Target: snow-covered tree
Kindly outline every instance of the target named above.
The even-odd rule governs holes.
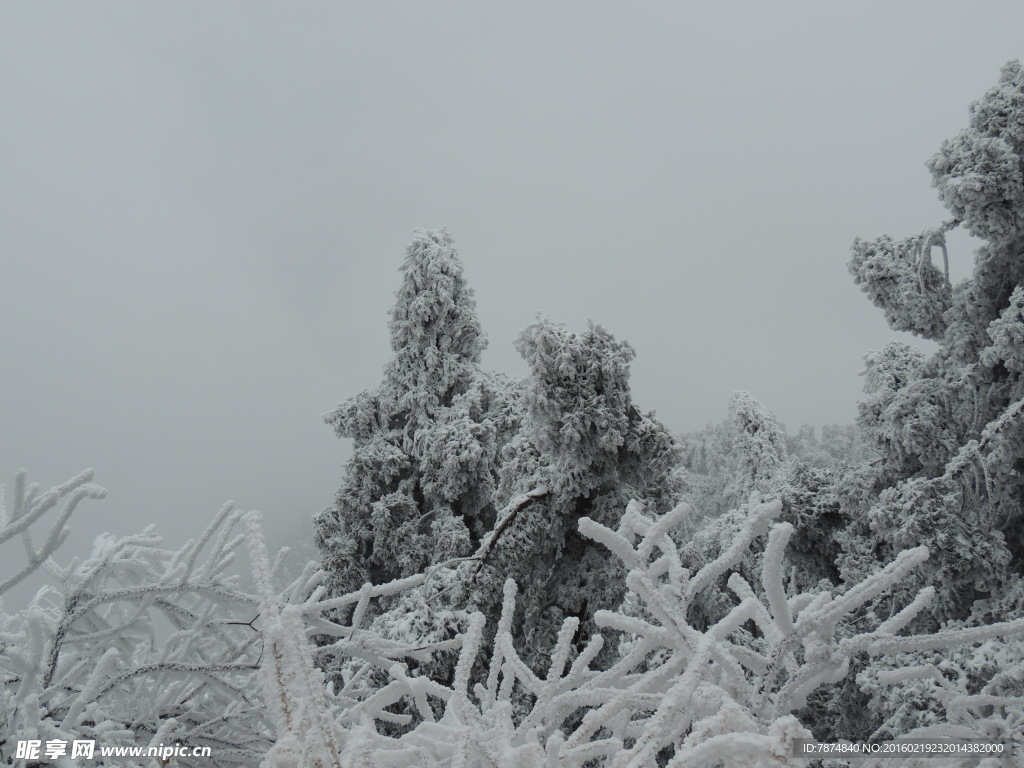
[[[810,467],[821,469],[844,466],[861,462],[868,458],[869,452],[861,431],[855,424],[840,425],[834,424],[822,427],[819,439],[814,426],[806,424],[800,427],[796,435],[787,438],[787,446],[790,457],[797,462]]]
[[[525,415],[520,433],[506,446],[497,497],[505,501],[522,494],[533,494],[533,501],[520,508],[496,540],[484,566],[474,578],[473,601],[493,617],[501,605],[502,584],[510,577],[520,583],[521,638],[529,664],[542,664],[554,646],[564,618],[571,616],[579,618],[582,638],[592,630],[595,611],[619,605],[624,592],[622,569],[578,533],[577,521],[585,515],[611,525],[616,524],[628,500],[643,499],[654,511],[670,509],[675,491],[670,477],[679,455],[673,438],[651,413],[643,414],[632,404],[628,368],[636,353],[627,343],[617,341],[605,328],[592,324],[578,335],[543,317],[522,331],[515,345],[531,368],[523,394]]]
[[[951,304],[952,290],[948,275],[948,259],[944,235],[953,224],[897,241],[886,235],[872,241],[856,240],[853,246],[850,270],[855,280],[871,298],[876,305],[882,308],[890,325],[894,330],[908,331],[929,339],[940,339],[947,328],[944,314]],[[931,261],[931,251],[937,245],[944,255],[944,270],[940,271]]]
[[[765,407],[746,392],[738,391],[730,397],[728,417],[734,428],[734,450],[739,461],[738,491],[745,497],[754,492],[767,494],[775,490],[786,468],[787,452],[785,431],[775,417]]]
[[[676,437],[680,446],[681,464],[677,472],[683,497],[696,509],[709,517],[716,517],[733,508],[743,500],[733,497],[737,462],[732,450],[734,434],[731,422],[727,419],[715,424],[709,424],[701,430],[685,433]]]
[[[855,579],[910,542],[928,542],[933,553],[922,579],[933,580],[943,594],[931,612],[935,619],[965,619],[974,600],[999,594],[1009,576],[1024,569],[1024,404],[1024,367],[1020,364],[1024,324],[1024,70],[1017,61],[1004,67],[998,84],[970,107],[970,124],[928,161],[934,185],[954,218],[923,234],[897,242],[886,236],[870,242],[855,241],[850,269],[858,283],[885,312],[891,326],[938,341],[938,350],[929,357],[897,341],[867,358],[865,398],[860,407],[859,424],[879,458],[844,479],[844,508],[852,520],[845,536],[844,574]],[[977,251],[972,277],[950,286],[944,233],[960,225],[985,242]],[[932,263],[931,254],[937,247],[944,257],[942,271]]]
[[[703,430],[680,436],[683,496],[696,508],[712,519],[744,504],[752,492],[775,494],[781,486],[790,467],[789,445],[795,441],[787,437],[784,428],[774,415],[746,391],[736,391],[729,399],[726,418],[719,424],[709,425]],[[813,438],[813,427],[811,432],[804,437],[809,440]],[[820,450],[815,439],[815,450]]]
[[[379,387],[350,399],[326,417],[340,436],[354,438],[354,450],[335,504],[317,517],[314,525],[331,594],[341,594],[472,555],[487,543],[487,557],[452,573],[469,582],[431,596],[423,592],[415,620],[409,621],[403,606],[375,605],[377,632],[419,632],[424,643],[449,635],[464,625],[464,609],[475,608],[495,620],[502,604],[501,586],[509,576],[524,584],[522,638],[538,661],[552,648],[562,617],[575,614],[586,624],[596,609],[616,604],[622,593],[621,576],[577,534],[574,521],[587,514],[613,523],[629,499],[644,498],[658,510],[671,507],[673,490],[669,475],[678,459],[673,438],[650,414],[641,414],[632,404],[627,376],[634,351],[597,325],[578,335],[543,319],[521,333],[517,346],[532,368],[525,383],[481,371],[478,358],[484,345],[472,298],[448,234],[419,232],[408,251],[390,325],[394,356]],[[497,510],[508,508],[511,499],[525,494],[529,501],[509,519],[499,519]]]
[[[497,479],[499,453],[517,423],[517,402],[512,381],[482,372],[478,363],[486,340],[476,316],[473,292],[464,281],[462,264],[446,231],[417,231],[401,268],[402,278],[389,323],[394,358],[387,364],[381,384],[342,403],[325,417],[339,435],[355,441],[335,503],[315,518],[315,533],[332,594],[354,591],[365,582],[379,583],[420,572],[430,564],[471,554],[495,521],[491,498]]]

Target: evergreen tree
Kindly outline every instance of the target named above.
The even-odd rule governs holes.
[[[699,451],[690,450],[690,457],[698,456],[701,463],[693,467],[703,472],[687,473],[682,496],[697,510],[691,527],[679,527],[673,532],[684,566],[695,571],[719,557],[731,547],[739,532],[749,521],[751,499],[779,498],[791,467],[784,428],[771,412],[745,391],[735,391],[729,400],[727,416],[723,422],[690,436],[688,442],[698,444]],[[724,573],[716,581],[717,588],[707,590],[702,599],[691,604],[687,620],[695,626],[710,627],[736,605],[735,596],[728,590]],[[761,544],[757,543],[738,563],[737,570],[746,578],[757,581],[755,570]]]
[[[523,394],[525,415],[521,431],[505,448],[497,499],[508,500],[527,493],[535,498],[515,511],[516,518],[503,529],[475,582],[474,601],[490,615],[497,615],[505,580],[512,577],[521,587],[522,624],[516,634],[524,646],[524,657],[534,668],[542,669],[564,619],[573,615],[580,620],[578,638],[585,638],[596,629],[592,619],[597,610],[617,607],[625,593],[624,572],[620,563],[610,562],[603,550],[578,532],[577,523],[584,516],[608,526],[616,526],[629,500],[643,500],[653,512],[668,511],[677,493],[671,478],[679,457],[675,440],[651,413],[643,414],[632,404],[628,366],[636,354],[629,344],[617,341],[603,327],[591,324],[584,333],[576,334],[543,317],[520,333],[515,346],[531,367]],[[610,658],[614,649],[609,644],[601,658]]]
[[[617,607],[625,591],[624,573],[576,529],[583,516],[614,526],[630,500],[643,498],[653,512],[669,510],[676,494],[671,474],[679,459],[675,440],[651,414],[641,414],[631,403],[628,368],[635,352],[597,325],[578,335],[544,319],[530,326],[518,337],[517,348],[532,368],[526,382],[482,372],[478,360],[485,343],[451,238],[444,232],[418,232],[408,251],[390,325],[394,358],[387,366],[382,384],[343,403],[326,417],[339,436],[354,439],[354,450],[334,505],[315,518],[315,530],[330,593],[338,595],[358,589],[365,581],[376,584],[428,570],[427,580],[400,600],[386,599],[378,604],[371,628],[384,636],[421,645],[445,640],[464,630],[469,610],[481,610],[490,621],[483,641],[488,648],[501,609],[503,584],[511,577],[524,587],[520,607],[524,615],[514,633],[531,665],[542,668],[565,616],[580,618],[580,638],[592,633],[594,611]],[[443,679],[454,672],[454,655],[436,654],[420,673]],[[331,672],[336,680],[344,676],[344,662]]]
[[[739,462],[737,482],[738,486],[737,493],[745,498],[752,492],[766,494],[776,489],[786,468],[788,458],[785,431],[775,417],[765,407],[746,392],[736,391],[729,400],[729,418],[734,430],[734,448]]]
[[[354,448],[334,504],[315,517],[315,534],[331,594],[344,594],[369,581],[376,584],[422,571],[431,564],[472,553],[495,520],[491,498],[497,479],[499,452],[518,424],[517,401],[511,381],[482,372],[478,363],[486,342],[476,315],[473,293],[463,279],[463,269],[448,232],[417,231],[401,268],[402,278],[389,323],[394,358],[387,364],[381,384],[342,403],[325,417],[338,436],[354,439]]]
[[[897,342],[868,357],[865,401],[860,406],[859,424],[879,458],[844,479],[844,507],[853,518],[845,534],[842,568],[846,578],[855,579],[909,543],[926,543],[933,552],[918,581],[936,584],[942,598],[933,604],[933,619],[964,618],[975,599],[999,593],[1024,566],[1024,388],[1024,70],[1017,61],[1004,67],[998,84],[970,107],[970,125],[944,144],[928,163],[936,189],[954,218],[921,235],[896,242],[888,237],[854,243],[850,267],[855,279],[885,313],[891,327],[938,341],[940,347],[930,358]],[[977,251],[972,277],[952,286],[949,281],[944,233],[960,225],[985,242]],[[932,264],[931,254],[937,246],[943,255],[943,270]],[[901,598],[908,599],[915,585],[910,583]]]
[[[770,411],[745,391],[735,391],[729,400],[727,415],[723,422],[680,437],[682,460],[680,472],[684,498],[694,507],[698,514],[713,519],[744,505],[752,492],[776,497],[791,466],[789,444],[799,447],[799,439],[813,444],[813,451],[824,453],[813,436],[813,427],[805,427],[797,439],[787,438],[784,427]],[[827,456],[822,460],[829,464],[835,461]]]

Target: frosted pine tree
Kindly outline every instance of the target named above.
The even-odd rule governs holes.
[[[860,425],[879,458],[845,480],[845,507],[854,517],[846,538],[845,576],[856,579],[909,542],[928,544],[933,554],[920,579],[938,586],[941,597],[930,611],[935,619],[965,618],[974,600],[998,594],[1024,565],[1024,471],[1024,367],[1021,363],[1024,322],[1024,70],[1017,61],[1004,66],[999,83],[970,107],[970,124],[928,161],[934,185],[953,218],[921,235],[897,242],[886,236],[870,242],[855,241],[850,269],[858,283],[885,312],[891,326],[939,341],[939,348],[930,358],[898,342],[868,357],[865,401],[860,406]],[[944,233],[960,225],[985,242],[977,251],[972,278],[950,285]]]
[[[729,400],[729,419],[734,429],[734,448],[739,462],[738,493],[745,497],[754,492],[767,494],[775,490],[786,468],[787,459],[786,434],[780,423],[765,407],[746,392],[738,391]]]
[[[365,582],[379,583],[421,571],[432,563],[471,554],[495,521],[491,495],[496,483],[498,452],[516,423],[516,405],[509,381],[481,372],[478,361],[487,342],[476,316],[473,292],[464,282],[462,264],[446,231],[417,231],[402,266],[402,284],[398,290],[389,325],[394,358],[387,364],[381,384],[342,403],[324,418],[340,437],[353,439],[355,446],[334,504],[315,518],[315,533],[331,593],[342,594],[356,589]]]
[[[721,423],[681,436],[684,496],[689,503],[709,517],[714,518],[742,506],[753,491],[771,495],[778,491],[789,469],[788,446],[790,442],[781,423],[767,408],[745,391],[736,391],[729,399],[727,416]]]
[[[629,384],[629,365],[636,353],[600,326],[591,324],[582,334],[570,333],[564,326],[542,318],[522,331],[515,345],[532,369],[524,391],[525,415],[522,430],[506,448],[497,498],[505,501],[527,493],[531,501],[515,508],[515,518],[507,520],[474,581],[474,601],[490,616],[497,616],[504,580],[512,578],[523,587],[519,604],[523,619],[516,625],[525,658],[532,666],[543,665],[567,616],[579,619],[579,640],[592,633],[594,611],[618,606],[625,591],[622,568],[577,531],[577,522],[585,516],[615,527],[628,501],[643,500],[653,512],[670,509],[675,492],[670,474],[678,462],[678,449],[673,438],[651,413],[643,414],[633,405]]]
[[[790,468],[784,428],[771,412],[745,391],[737,391],[729,398],[727,418],[719,426],[707,428],[696,435],[704,457],[714,457],[704,468],[706,476],[685,489],[684,498],[693,506],[706,502],[714,512],[699,522],[695,530],[678,529],[676,533],[684,565],[695,571],[728,549],[747,522],[748,512],[747,501],[753,493],[777,497]],[[717,621],[733,607],[734,602],[723,578],[719,579],[718,590],[710,590],[704,599],[693,603],[688,621],[696,626],[705,627]],[[739,570],[747,579],[753,579],[757,558],[752,551],[740,563]]]
[[[417,231],[401,267],[402,277],[389,325],[394,358],[386,365],[381,385],[347,400],[325,417],[339,436],[354,439],[353,451],[334,504],[314,518],[314,529],[329,594],[337,596],[357,591],[364,583],[380,584],[422,572],[436,565],[472,555],[495,524],[493,500],[501,449],[519,426],[517,383],[506,377],[482,371],[478,361],[487,342],[477,318],[472,290],[465,283],[462,264],[446,231]],[[422,590],[372,601],[368,618],[375,634],[416,645],[443,642],[465,628],[466,615],[452,593],[442,602],[429,603],[444,587],[446,569],[436,570],[435,576]],[[437,653],[418,672],[444,678],[453,672],[454,654]],[[320,656],[330,678],[339,681],[353,662],[342,654]],[[371,688],[384,682],[377,672],[367,683]]]
[[[918,235],[896,240],[888,236],[854,242],[849,268],[856,282],[883,311],[893,330],[908,331],[939,343],[931,356],[897,341],[866,357],[865,398],[859,406],[858,427],[875,457],[849,470],[804,506],[838,513],[843,525],[828,539],[841,549],[835,563],[848,584],[869,576],[901,549],[924,544],[932,552],[927,562],[892,591],[875,599],[862,617],[885,616],[911,603],[920,588],[933,587],[938,597],[911,622],[914,629],[929,629],[964,621],[985,622],[981,604],[1020,605],[1020,573],[1024,567],[1024,472],[1024,372],[1019,365],[1023,320],[1024,269],[1024,71],[1016,61],[1005,66],[998,84],[970,107],[970,124],[928,161],[933,183],[953,217]],[[816,735],[869,735],[880,726],[892,699],[881,701],[878,686],[862,690],[852,679],[871,680],[873,676],[855,667],[831,695],[817,698]],[[945,234],[960,226],[985,242],[976,252],[972,277],[952,286]]]

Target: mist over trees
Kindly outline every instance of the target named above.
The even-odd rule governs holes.
[[[0,614],[0,765],[41,765],[26,749],[84,739],[127,748],[179,743],[211,747],[211,757],[174,756],[180,765],[345,766],[813,766],[881,765],[883,760],[812,759],[797,752],[800,740],[853,741],[914,737],[1002,745],[1002,753],[949,756],[929,765],[1020,766],[1024,755],[1024,68],[1011,61],[993,88],[970,107],[968,126],[927,161],[934,185],[951,218],[917,235],[854,241],[849,273],[895,331],[908,331],[938,345],[930,355],[898,340],[865,355],[864,389],[856,424],[786,431],[769,409],[745,392],[732,393],[723,422],[680,436],[634,404],[628,380],[635,350],[599,324],[575,332],[542,315],[514,343],[530,369],[522,380],[481,369],[486,339],[453,240],[446,231],[417,231],[406,253],[389,325],[393,355],[378,386],[346,399],[324,420],[354,446],[333,503],[314,517],[319,559],[291,578],[265,548],[258,515],[224,507],[206,532],[177,551],[165,551],[153,530],[120,540],[101,535],[88,559],[62,567],[53,559],[78,504],[104,496],[87,472],[44,493],[20,474],[0,509],[0,548],[20,540],[26,563],[0,575],[0,596],[31,573],[46,571],[51,581],[27,607]],[[946,234],[961,226],[980,240],[971,277],[952,285]],[[236,572],[235,553],[245,551],[253,587]],[[921,757],[885,757],[886,765],[923,766]],[[32,533],[50,523],[41,545]]]

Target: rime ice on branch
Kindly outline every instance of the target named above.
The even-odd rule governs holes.
[[[106,534],[96,538],[90,557],[62,568],[50,557],[63,538],[64,525],[81,498],[101,498],[105,491],[89,483],[91,470],[41,495],[36,485],[26,487],[24,471],[17,475],[12,512],[0,514],[0,543],[8,545],[15,534],[23,538],[30,562],[21,575],[44,563],[52,584],[40,590],[28,608],[10,616],[0,614],[0,711],[4,724],[0,754],[7,757],[18,739],[64,740],[91,739],[105,746],[146,746],[177,741],[215,750],[218,765],[254,765],[271,745],[273,733],[254,680],[260,649],[259,634],[253,624],[258,601],[240,588],[238,577],[226,573],[243,536],[236,530],[242,514],[226,504],[202,534],[174,552],[159,548],[160,539],[151,528],[120,540]],[[43,545],[36,548],[30,531],[62,498],[64,502]],[[181,766],[209,765],[209,760],[180,759]]]
[[[794,529],[787,523],[772,525],[781,504],[753,498],[744,524],[731,548],[693,573],[683,568],[671,532],[693,512],[686,504],[659,518],[646,515],[639,504],[630,504],[615,530],[585,517],[578,522],[581,534],[611,552],[627,569],[626,585],[640,611],[602,610],[594,617],[598,627],[626,638],[614,662],[606,669],[593,668],[607,635],[593,635],[573,660],[570,652],[580,623],[574,616],[564,619],[546,669],[539,675],[517,652],[513,625],[517,588],[511,579],[504,584],[502,611],[484,681],[472,686],[469,672],[482,645],[483,616],[473,613],[464,632],[436,649],[460,649],[451,682],[412,676],[409,662],[430,651],[367,638],[358,643],[358,624],[372,595],[423,584],[420,580],[370,587],[337,600],[317,601],[315,591],[301,608],[312,632],[328,631],[339,638],[337,648],[388,674],[389,682],[373,691],[357,683],[366,671],[350,674],[344,690],[331,695],[341,726],[341,760],[358,759],[363,766],[503,765],[580,767],[595,760],[610,768],[647,768],[660,755],[671,766],[803,766],[807,761],[792,756],[794,740],[811,735],[794,715],[815,689],[844,678],[854,653],[890,654],[917,649],[951,648],[996,637],[1024,637],[1024,620],[930,635],[901,635],[935,593],[924,589],[909,607],[869,631],[839,632],[840,626],[867,603],[898,584],[929,558],[923,546],[901,553],[880,571],[840,592],[794,590],[783,567],[784,550]],[[687,608],[737,563],[757,537],[768,534],[759,584],[750,584],[734,572],[727,581],[736,603],[728,614],[702,632],[687,623]],[[390,709],[399,701],[407,701],[424,722],[400,737],[385,735],[380,724],[411,719]],[[353,625],[333,625],[320,617],[341,602],[357,603]],[[754,624],[756,636],[744,628]]]

